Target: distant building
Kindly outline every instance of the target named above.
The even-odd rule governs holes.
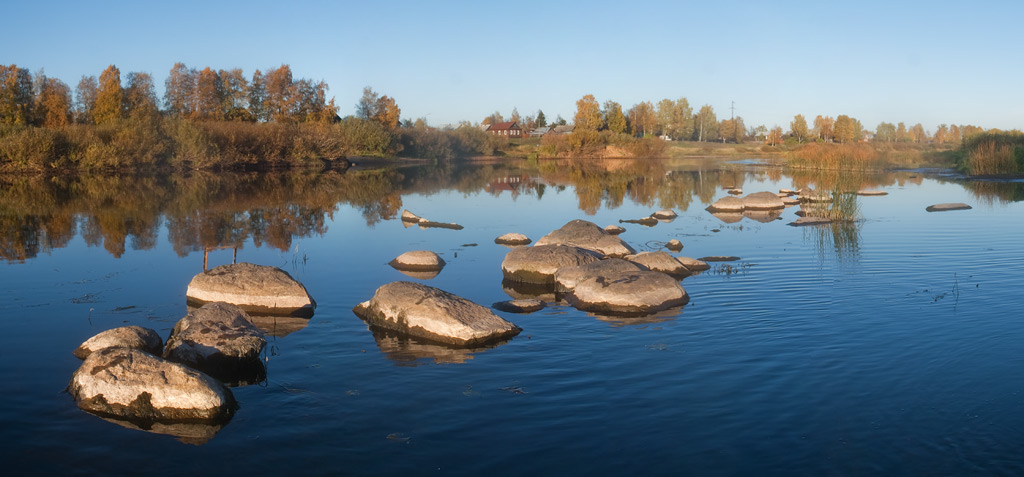
[[[560,125],[552,128],[551,133],[554,134],[560,134],[564,135],[571,134],[574,129],[574,125]]]
[[[523,131],[516,121],[512,121],[508,122],[503,122],[491,124],[486,130],[488,132],[494,135],[503,136],[513,138],[519,138],[524,137]]]
[[[544,135],[550,132],[552,128],[550,127],[538,127],[528,132],[528,137],[539,137]]]

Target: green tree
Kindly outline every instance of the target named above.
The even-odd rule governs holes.
[[[649,134],[654,134],[657,123],[657,116],[652,102],[642,102],[633,106],[628,112],[627,117],[631,132],[633,136],[645,137]]]
[[[693,116],[692,109],[685,97],[675,100],[672,110],[671,121],[668,127],[667,133],[672,139],[681,140],[691,138],[693,134]]]
[[[131,72],[126,75],[126,87],[124,93],[124,99],[126,114],[131,118],[154,118],[159,114],[154,83],[151,75],[147,73]]]
[[[790,124],[790,134],[796,139],[798,143],[802,143],[806,141],[809,132],[807,122],[802,114],[797,114],[794,119]]]
[[[595,131],[601,128],[603,123],[600,106],[593,95],[587,94],[576,102],[577,110],[574,119],[575,130],[590,130]]]
[[[378,94],[369,86],[364,87],[362,95],[355,107],[356,113],[356,117],[366,120],[372,119],[375,113],[375,109],[379,98]]]
[[[604,103],[604,126],[610,131],[614,133],[625,133],[627,124],[625,116],[623,112],[620,104],[614,101],[609,100]]]
[[[820,141],[831,142],[834,136],[834,132],[833,132],[835,120],[831,117],[818,115],[814,121],[813,129],[815,134]]]
[[[93,116],[97,125],[112,123],[120,120],[123,116],[123,91],[120,79],[120,71],[113,65],[111,65],[100,74],[99,82]]]
[[[266,95],[264,78],[261,71],[257,69],[253,74],[252,80],[249,86],[248,103],[248,109],[252,116],[256,121],[265,122],[269,120],[264,104]]]
[[[539,109],[537,113],[536,120],[536,126],[539,127],[546,127],[547,125],[547,121],[545,116],[542,110]]]
[[[875,137],[875,142],[894,142],[896,139],[896,127],[894,124],[885,122],[880,122],[876,128]]]
[[[910,142],[911,138],[904,123],[900,121],[897,126],[896,133],[896,140],[900,142]]]
[[[229,70],[218,70],[217,75],[220,80],[220,88],[223,103],[221,109],[225,114],[234,117],[239,117],[238,111],[247,108],[249,95],[249,83],[240,68],[234,68]]]

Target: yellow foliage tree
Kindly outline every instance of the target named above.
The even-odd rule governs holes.
[[[614,101],[608,101],[604,102],[604,119],[605,127],[610,131],[614,133],[622,133],[626,131],[627,123],[620,104]]]
[[[110,65],[100,76],[98,89],[93,114],[96,124],[103,124],[112,123],[122,118],[123,114],[123,91],[121,86],[119,70],[114,65]]]
[[[600,106],[593,95],[587,94],[576,102],[577,110],[574,120],[575,129],[593,130],[595,131],[601,128],[603,123]]]
[[[38,107],[39,123],[45,127],[59,127],[66,126],[70,121],[71,99],[71,94],[69,86],[58,79],[52,78],[47,78],[42,84],[42,88],[39,94]]]
[[[388,129],[396,129],[399,123],[401,111],[394,99],[385,95],[380,97],[377,101],[373,118]]]

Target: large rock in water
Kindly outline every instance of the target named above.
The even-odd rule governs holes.
[[[685,305],[689,300],[688,295],[675,279],[661,272],[649,271],[633,271],[589,277],[580,282],[566,298],[569,304],[582,311],[616,314],[641,315],[649,314],[677,306]]]
[[[573,290],[577,284],[588,277],[605,275],[626,272],[640,271],[647,270],[647,268],[634,262],[621,259],[608,259],[577,266],[568,266],[558,269],[554,276],[555,288],[556,292],[564,293]]]
[[[745,196],[742,200],[744,210],[764,210],[781,209],[785,208],[785,203],[775,193],[769,192],[757,192]]]
[[[531,239],[520,233],[506,233],[494,239],[495,244],[516,246],[521,245],[527,245],[531,243]]]
[[[74,355],[83,360],[92,353],[101,349],[113,347],[124,347],[142,350],[152,354],[160,354],[163,347],[163,341],[157,332],[151,329],[135,326],[124,326],[102,332],[90,338],[73,351]]]
[[[136,349],[120,347],[100,349],[90,354],[74,374],[68,389],[80,408],[97,414],[141,421],[212,420],[228,419],[233,413],[236,406],[232,393],[223,384],[200,372]]]
[[[502,263],[502,271],[506,279],[512,282],[548,285],[553,284],[555,272],[559,269],[566,266],[577,266],[598,261],[601,257],[594,251],[567,245],[537,245],[530,247],[522,247],[513,249],[507,253]]]
[[[353,310],[356,315],[375,326],[426,339],[459,346],[473,346],[514,336],[520,332],[520,328],[496,315],[487,308],[442,290],[417,283],[399,281],[380,286],[370,300],[359,304]]]
[[[546,235],[537,241],[535,246],[550,245],[570,245],[595,251],[610,257],[621,257],[635,252],[635,250],[615,235],[610,234],[592,222],[577,219],[569,222],[558,229]]]
[[[705,210],[712,212],[742,212],[744,208],[744,203],[742,198],[726,196],[716,201]]]
[[[186,364],[225,381],[240,384],[259,382],[264,376],[265,370],[259,356],[266,343],[263,332],[256,327],[245,312],[237,306],[221,302],[205,304],[178,321],[167,341],[164,353],[165,358]]]
[[[436,271],[440,271],[447,263],[435,252],[423,250],[405,252],[388,263],[395,269],[406,271]]]
[[[286,272],[275,267],[257,265],[249,263],[239,263],[219,266],[193,277],[189,285],[186,293],[189,304],[196,306],[212,302],[224,302],[233,304],[250,313],[312,317],[316,304],[303,285],[294,279]]]

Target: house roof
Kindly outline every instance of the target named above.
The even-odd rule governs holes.
[[[491,124],[488,130],[502,130],[521,129],[515,121],[505,122],[495,123]]]

